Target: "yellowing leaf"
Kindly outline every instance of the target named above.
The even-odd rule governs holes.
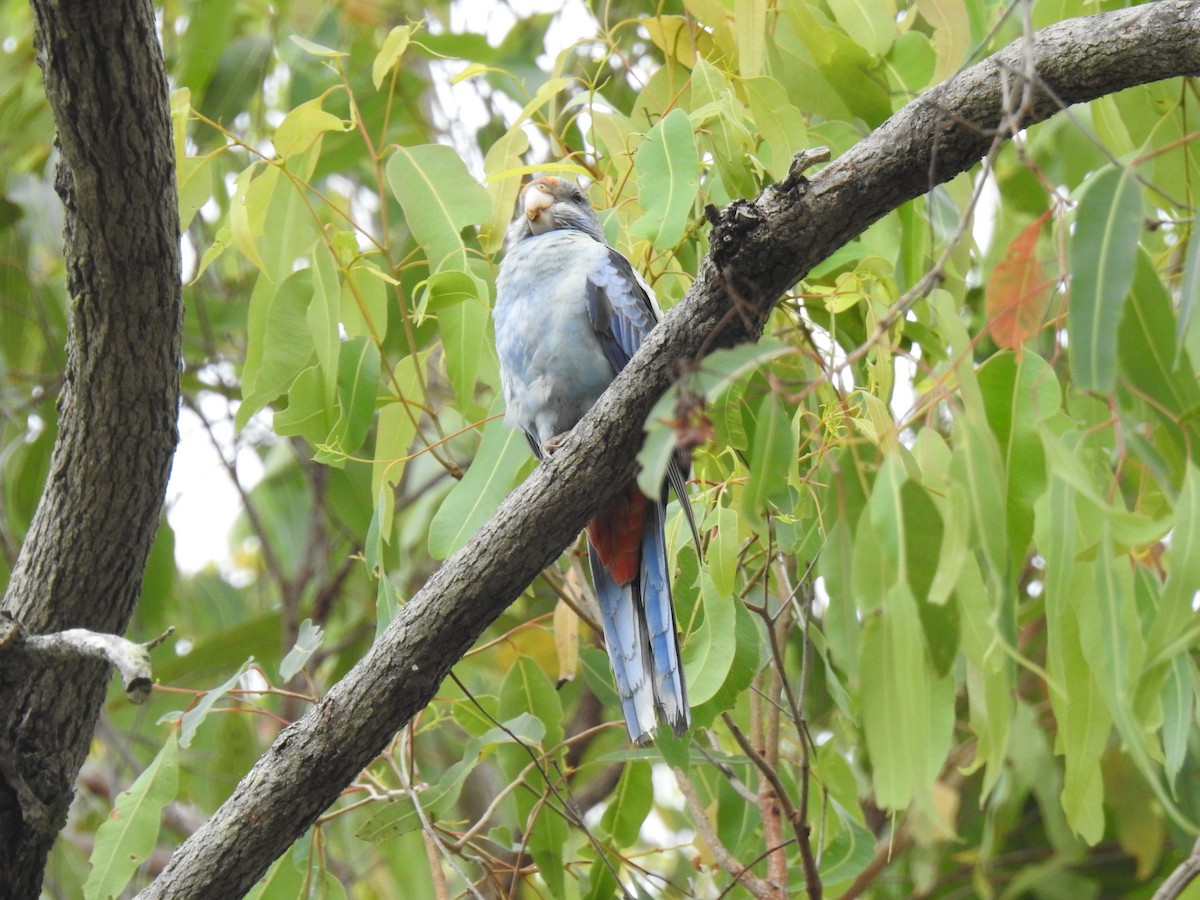
[[[347,53],[333,49],[298,35],[291,35],[290,40],[303,50],[311,55],[323,58],[339,58],[347,56]]]
[[[262,167],[251,164],[236,177],[228,218],[233,242],[244,255],[260,269],[267,269],[258,248],[257,239],[263,232],[267,210],[273,193],[278,183],[280,170],[274,165],[266,165],[259,176],[255,178],[255,172]]]
[[[956,72],[962,64],[970,50],[972,42],[969,15],[963,0],[917,0],[916,6],[921,15],[934,29],[933,43],[937,59],[933,80],[935,84],[944,81]]]
[[[507,132],[489,148],[484,160],[484,170],[487,175],[487,190],[492,206],[492,218],[482,227],[481,238],[486,253],[495,254],[503,247],[507,226],[513,215],[516,199],[522,179],[521,173],[514,171],[519,168],[523,156],[530,146],[522,121],[512,125]]]
[[[1047,279],[1043,268],[1036,255],[1036,247],[1041,228],[1051,214],[1049,210],[1023,230],[1011,243],[1003,258],[996,266],[986,288],[986,313],[989,332],[998,347],[1020,351],[1024,341],[1038,333],[1044,320],[1052,279]]]
[[[209,166],[212,156],[178,156],[177,175],[180,225],[181,231],[186,231],[198,211],[212,197],[212,171]]]
[[[276,129],[273,142],[277,154],[282,158],[287,159],[308,149],[322,137],[325,132],[334,131],[348,131],[352,124],[321,108],[326,94],[301,104],[290,111]]]
[[[734,19],[738,52],[738,69],[744,77],[754,77],[761,73],[766,56],[767,0],[735,0],[735,12]]]
[[[375,88],[380,89],[384,78],[395,66],[406,50],[411,38],[412,26],[397,26],[390,31],[373,63],[372,70],[372,77]]]
[[[558,664],[558,679],[560,683],[573,680],[579,669],[579,617],[571,607],[560,599],[555,606],[553,621],[554,640]],[[576,583],[572,592],[575,597],[582,595]],[[572,581],[576,571],[572,569],[568,576],[568,582]]]
[[[673,16],[667,15],[637,20],[637,25],[646,30],[651,39],[668,58],[672,58],[689,69],[698,57],[714,60],[720,56],[712,36],[704,28],[699,28],[682,16]]]

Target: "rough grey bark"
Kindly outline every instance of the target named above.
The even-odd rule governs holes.
[[[219,810],[176,851],[168,867],[140,898],[219,897],[242,894],[326,808],[404,723],[427,704],[452,666],[517,595],[571,542],[610,489],[630,478],[645,418],[681,364],[718,346],[757,338],[776,299],[815,265],[889,211],[968,168],[984,156],[1007,108],[1001,83],[1014,84],[1023,68],[1021,46],[1014,45],[918,99],[809,181],[796,178],[751,202],[737,202],[720,215],[713,230],[711,251],[687,297],[675,307],[610,390],[547,462],[513,493],[467,547],[440,567],[365,656],[304,718],[285,729]],[[1057,98],[1035,89],[1026,125],[1049,117],[1064,103],[1079,102],[1149,81],[1200,72],[1200,5],[1192,0],[1167,1],[1057,25],[1038,33],[1034,53],[1038,76]]]
[[[138,599],[144,567],[158,524],[177,433],[180,368],[181,299],[177,194],[167,83],[150,0],[33,0],[35,34],[46,92],[56,119],[61,159],[56,186],[66,209],[65,251],[71,307],[65,383],[58,403],[59,427],[46,486],[0,607],[34,635],[74,628],[122,632]],[[109,665],[96,659],[71,659],[4,673],[0,686],[0,895],[37,897],[48,850],[65,821],[74,779],[85,757],[111,673]]]

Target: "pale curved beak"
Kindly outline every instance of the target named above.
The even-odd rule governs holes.
[[[552,206],[555,198],[541,186],[535,184],[526,189],[524,200],[524,208],[527,218],[532,222],[537,221],[541,214]]]

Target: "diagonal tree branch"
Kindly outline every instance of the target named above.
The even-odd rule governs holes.
[[[1003,86],[1020,90],[1024,59],[1020,42],[969,69],[910,104],[809,181],[797,177],[769,189],[754,201],[737,201],[715,218],[710,251],[691,290],[554,456],[513,493],[468,546],[442,565],[365,656],[304,718],[285,729],[212,818],[177,850],[166,870],[139,897],[213,897],[244,892],[385,745],[395,731],[428,703],[452,666],[517,595],[570,543],[610,490],[631,476],[645,418],[681,364],[717,347],[757,338],[777,298],[823,259],[891,210],[967,169],[982,157],[1013,107]],[[1027,90],[1026,124],[1047,119],[1062,107],[1142,83],[1200,72],[1200,4],[1186,0],[1164,0],[1127,10],[1061,23],[1037,33],[1032,56],[1039,81]],[[738,298],[744,308],[732,313],[730,296]]]

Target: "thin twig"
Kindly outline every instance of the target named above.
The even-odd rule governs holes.
[[[711,851],[719,866],[759,900],[780,900],[783,896],[781,887],[772,884],[756,875],[738,861],[720,840],[707,816],[705,809],[688,775],[681,768],[671,767],[676,776],[678,786],[685,799],[691,812],[698,834]]]
[[[1176,868],[1153,895],[1152,900],[1176,900],[1191,882],[1200,875],[1200,839],[1197,839],[1192,848],[1190,855],[1182,862]]]
[[[478,900],[484,900],[483,895],[475,888],[473,883],[461,869],[450,850],[445,844],[429,819],[420,801],[419,793],[413,789],[413,781],[407,767],[401,765],[394,768],[413,803],[414,808],[421,822],[423,834],[427,843],[432,843],[458,875],[471,893]],[[444,887],[444,876],[440,871],[440,866],[436,864],[436,856],[430,859],[431,876],[436,886],[440,875]],[[411,745],[413,724],[411,721],[401,734],[405,744]],[[401,752],[401,759],[405,758]]]

